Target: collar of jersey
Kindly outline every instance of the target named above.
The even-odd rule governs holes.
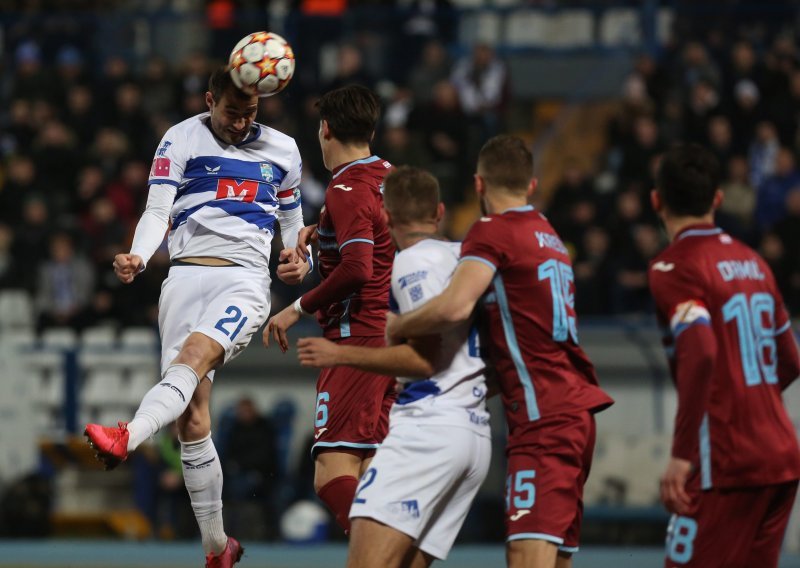
[[[380,159],[377,155],[372,155],[372,156],[354,161],[338,167],[342,169],[339,169],[333,173],[332,179],[334,179],[346,170],[356,165],[361,164],[368,164],[376,161]]]
[[[719,234],[723,232],[722,229],[711,224],[703,223],[702,224],[690,225],[681,230],[676,236],[676,241],[686,237],[697,236],[709,236]]]
[[[532,205],[529,204],[524,206],[514,207],[505,210],[500,214],[504,214],[510,212],[525,212],[532,211],[536,208]]]

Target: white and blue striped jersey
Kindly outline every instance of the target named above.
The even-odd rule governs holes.
[[[239,144],[228,144],[218,139],[211,130],[209,113],[203,113],[175,125],[166,132],[156,152],[149,178],[150,192],[147,209],[157,210],[169,202],[169,230],[168,241],[170,258],[200,256],[224,258],[248,267],[268,267],[275,221],[279,221],[285,247],[293,247],[296,243],[298,230],[303,226],[299,192],[302,164],[300,155],[294,139],[274,129],[254,123],[249,136]],[[140,255],[146,262],[153,253],[139,232],[153,231],[144,223],[140,222],[131,252]],[[159,211],[158,218],[163,218],[163,211]]]
[[[404,419],[418,420],[424,415],[425,424],[431,423],[468,426],[482,432],[488,429],[489,414],[485,407],[486,387],[484,374],[485,365],[480,356],[477,331],[473,328],[471,332],[457,331],[443,334],[441,349],[449,355],[454,354],[448,368],[429,378],[421,379],[398,377],[398,381],[404,385],[392,410],[391,418],[392,424]],[[401,313],[406,313],[418,308],[437,295],[441,294],[448,285],[457,266],[460,254],[460,243],[449,242],[432,239],[425,239],[398,253],[394,260],[391,281],[392,298]]]

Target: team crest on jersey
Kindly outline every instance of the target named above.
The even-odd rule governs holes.
[[[274,178],[274,174],[272,164],[268,163],[260,163],[260,169],[262,178],[267,182],[272,182]]]

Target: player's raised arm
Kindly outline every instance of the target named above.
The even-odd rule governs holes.
[[[298,242],[299,234],[304,228],[300,190],[298,186],[301,178],[302,163],[299,152],[295,146],[291,169],[282,182],[277,194],[278,202],[277,218],[280,226],[283,245],[276,273],[279,279],[288,285],[295,285],[301,283],[313,266],[310,249],[302,253],[299,252]]]

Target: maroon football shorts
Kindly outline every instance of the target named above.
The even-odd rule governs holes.
[[[591,466],[596,434],[595,419],[589,411],[581,411],[575,414],[561,414],[543,418],[518,429],[510,437],[507,451],[508,469],[506,484],[506,529],[507,541],[536,539],[552,542],[565,552],[577,552],[583,511],[583,489]]]
[[[709,568],[777,568],[782,542],[789,519],[798,485],[797,481],[773,485],[742,488],[700,490],[695,474],[687,485],[687,491],[692,499],[692,511],[684,516],[673,515],[668,526],[665,567],[687,568],[698,567]]]
[[[389,411],[396,398],[395,383],[394,378],[348,367],[337,367],[322,370],[317,381],[317,397],[315,417],[315,442],[312,448],[313,455],[322,450],[329,448],[370,451],[378,447],[388,433],[389,427]],[[385,347],[385,342],[383,337],[353,337],[336,340],[337,344],[373,347]]]

